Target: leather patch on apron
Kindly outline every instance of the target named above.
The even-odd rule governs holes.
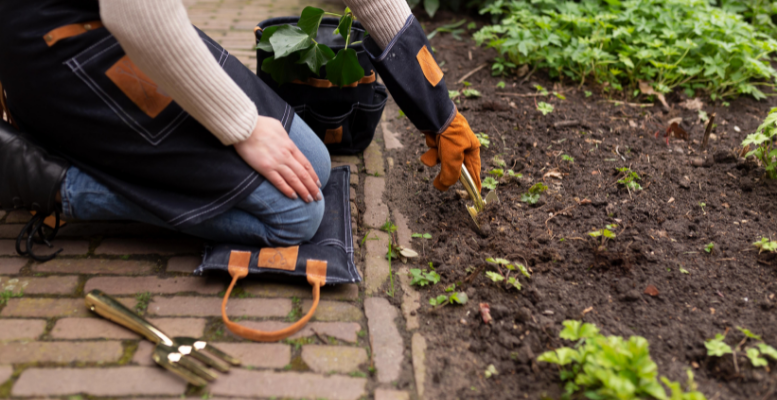
[[[434,88],[443,78],[443,73],[433,56],[427,47],[424,45],[418,53],[416,57],[426,79]]]
[[[293,246],[295,247],[277,248],[264,248],[260,250],[258,261],[258,267],[265,268],[292,271],[296,270],[296,264],[299,250],[299,246]]]
[[[335,129],[327,129],[325,133],[324,144],[332,144],[341,143],[342,141],[343,127],[341,126]]]
[[[145,74],[125,55],[106,72],[106,76],[136,105],[146,114],[151,118],[155,118],[171,103],[173,99],[162,91],[154,81]]]

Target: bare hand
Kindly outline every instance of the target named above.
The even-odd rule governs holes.
[[[268,180],[281,192],[289,198],[295,199],[299,196],[306,202],[319,201],[324,199],[319,189],[321,184],[311,164],[289,137],[279,120],[268,117],[259,116],[257,123],[250,137],[244,141],[233,145],[243,160]]]

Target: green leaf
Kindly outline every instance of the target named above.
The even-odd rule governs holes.
[[[559,361],[558,356],[555,351],[547,351],[538,356],[537,361],[550,363],[555,364],[559,364]]]
[[[715,339],[708,339],[705,343],[705,347],[707,348],[707,352],[709,356],[713,356],[720,357],[726,354],[732,354],[732,348],[724,342],[725,336],[721,334],[716,334]]]
[[[748,348],[746,351],[746,356],[750,359],[751,363],[754,367],[760,367],[768,365],[768,361],[764,358],[760,357],[760,353],[758,349],[754,348]]]
[[[348,35],[350,34],[353,21],[353,18],[351,14],[349,14],[350,10],[347,11],[341,18],[338,25],[337,31],[343,39],[348,40]]]
[[[324,66],[335,57],[335,53],[327,46],[323,44],[315,44],[308,49],[304,50],[300,55],[300,59],[296,62],[299,64],[306,64],[312,73],[319,75],[319,72],[322,66]]]
[[[482,187],[486,188],[490,190],[494,190],[498,184],[498,181],[492,177],[486,177],[481,183]]]
[[[762,340],[761,336],[753,333],[749,330],[740,326],[735,327],[746,336],[746,337],[757,340]]]
[[[518,290],[522,290],[522,286],[518,280],[514,277],[510,277],[508,280],[508,284],[509,284]]]
[[[469,299],[465,292],[458,292],[451,295],[449,300],[451,304],[456,303],[462,305],[467,303]]]
[[[559,337],[563,339],[574,341],[580,339],[579,332],[582,325],[582,321],[570,320],[565,320],[562,324],[564,325],[564,329],[560,332]]]
[[[506,278],[500,274],[492,271],[488,271],[485,273],[488,278],[495,282],[499,282],[504,280]]]
[[[466,88],[461,90],[461,92],[465,97],[469,98],[476,97],[480,97],[482,96],[480,92],[478,90],[469,88]]]
[[[271,75],[272,79],[280,85],[291,82],[298,79],[304,81],[310,77],[310,70],[305,66],[296,64],[297,59],[297,55],[294,55],[278,59],[274,57],[268,57],[263,61],[261,70]]]
[[[439,0],[424,0],[424,8],[430,17],[434,17],[434,16],[436,12],[439,8]]]
[[[317,36],[319,27],[325,12],[325,10],[309,6],[303,9],[299,20],[297,26],[311,38],[315,40]]]
[[[359,63],[356,51],[350,48],[339,51],[335,57],[326,64],[327,79],[334,84],[342,87],[358,81],[364,77],[364,71]]]
[[[444,295],[440,295],[435,298],[430,298],[429,302],[431,306],[436,306],[444,304],[448,302],[448,297]]]
[[[531,278],[531,275],[528,270],[527,267],[522,264],[518,264],[516,265],[520,272],[527,278]]]
[[[274,33],[269,40],[275,53],[275,58],[278,59],[285,57],[296,51],[305,49],[312,44],[312,42],[306,33],[303,32],[300,28],[289,25],[281,25]]]
[[[257,49],[272,53],[273,52],[273,48],[269,40],[277,30],[280,26],[271,26],[263,30],[261,38],[259,42],[256,47]]]
[[[768,345],[765,343],[758,343],[757,346],[761,353],[764,355],[768,356],[777,361],[777,349],[773,348],[773,347]]]

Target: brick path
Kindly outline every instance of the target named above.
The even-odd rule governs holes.
[[[193,277],[190,272],[197,266],[203,242],[146,225],[133,223],[73,222],[64,227],[54,245],[65,250],[55,260],[41,264],[16,256],[13,240],[30,216],[23,212],[0,213],[0,291],[16,296],[0,298],[0,398],[85,396],[112,398],[150,397],[170,400],[184,397],[345,399],[419,399],[423,397],[425,339],[415,332],[418,328],[419,297],[402,275],[397,282],[405,290],[401,309],[390,304],[379,288],[388,280],[389,268],[386,258],[387,236],[377,230],[391,214],[382,199],[385,186],[384,139],[390,149],[401,145],[391,132],[389,118],[385,118],[374,142],[363,156],[333,157],[333,166],[350,165],[354,174],[351,180],[357,263],[366,281],[360,285],[346,285],[325,289],[314,320],[302,331],[282,343],[251,343],[235,337],[225,329],[220,318],[220,295],[228,281]],[[133,333],[93,315],[84,305],[83,294],[98,287],[136,310],[169,334],[206,338],[243,361],[243,365],[199,391],[154,364],[151,358],[152,346]],[[335,12],[344,6],[338,1],[326,3],[298,0],[186,0],[193,21],[254,70],[253,27],[264,18],[297,14],[303,6],[313,4]],[[243,281],[239,297],[230,301],[230,314],[249,326],[267,330],[281,328],[310,307],[310,287]],[[405,218],[394,213],[401,245],[409,245],[410,235]],[[356,232],[372,236],[361,250]],[[366,194],[360,216],[356,191]],[[385,115],[397,115],[397,108],[390,104]],[[395,388],[402,375],[405,383],[400,391]]]

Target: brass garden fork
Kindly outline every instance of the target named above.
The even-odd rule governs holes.
[[[195,386],[204,386],[219,376],[203,365],[209,366],[221,372],[229,372],[229,366],[203,353],[204,349],[217,358],[225,362],[236,366],[240,365],[240,360],[233,357],[216,348],[205,341],[187,337],[177,337],[171,338],[146,320],[130,310],[118,301],[99,290],[95,289],[86,295],[85,301],[90,310],[141,335],[157,345],[151,355],[155,362],[184,379]],[[202,364],[195,361],[193,359],[199,360]]]

